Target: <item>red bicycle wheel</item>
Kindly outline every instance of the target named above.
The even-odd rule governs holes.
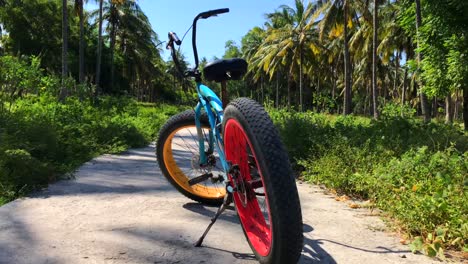
[[[245,235],[249,244],[260,263],[268,264],[277,263],[296,263],[300,256],[303,244],[302,225],[302,217],[298,193],[287,153],[280,139],[276,129],[268,115],[260,105],[251,99],[241,98],[230,103],[225,109],[223,123],[224,149],[227,161],[232,165],[228,176],[233,190],[233,199]]]
[[[237,175],[230,175],[230,179],[237,191],[233,195],[234,200],[240,220],[244,228],[246,234],[255,251],[262,256],[267,256],[271,249],[272,237],[272,233],[270,221],[271,215],[268,203],[268,197],[264,190],[264,180],[261,171],[258,170],[259,166],[255,153],[252,150],[252,146],[244,130],[238,121],[234,119],[229,119],[226,124],[224,137],[226,153],[226,159],[238,166],[238,171]]]

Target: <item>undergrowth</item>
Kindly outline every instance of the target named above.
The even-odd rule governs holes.
[[[324,185],[341,193],[370,200],[387,214],[403,230],[413,239],[412,249],[422,251],[429,255],[443,257],[444,249],[468,250],[468,156],[468,135],[459,128],[437,123],[425,124],[415,118],[402,118],[395,114],[385,115],[378,121],[356,116],[332,116],[323,114],[301,113],[271,109],[269,112],[278,128],[296,168],[301,171],[305,180]]]
[[[154,139],[159,128],[168,117],[180,111],[178,107],[166,105],[139,104],[134,100],[124,97],[101,97],[97,102],[81,101],[76,98],[71,97],[64,103],[58,103],[55,97],[40,96],[32,96],[28,98],[17,100],[11,110],[0,112],[0,205],[60,178],[65,173],[74,171],[78,166],[94,157],[104,153],[116,153],[121,152],[131,147],[141,147],[146,145]]]

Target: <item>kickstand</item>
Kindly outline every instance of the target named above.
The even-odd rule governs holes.
[[[202,244],[205,237],[218,218],[224,211],[232,202],[232,193],[228,192],[227,192],[224,198],[223,204],[218,208],[218,211],[217,211],[215,216],[211,219],[211,223],[209,224],[207,228],[203,234],[199,239],[194,245],[196,247],[200,247]]]

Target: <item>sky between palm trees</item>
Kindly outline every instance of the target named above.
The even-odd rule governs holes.
[[[162,41],[167,40],[167,31],[175,31],[181,39],[190,26],[194,18],[198,13],[212,9],[225,8],[230,8],[230,13],[225,14],[199,22],[199,26],[197,31],[198,41],[198,51],[200,57],[206,57],[209,61],[215,56],[220,58],[224,54],[225,42],[229,40],[233,40],[239,45],[241,39],[249,30],[255,26],[261,26],[265,21],[264,13],[272,12],[282,4],[293,5],[295,0],[200,0],[196,1],[190,0],[139,0],[138,3],[149,19],[153,28],[157,33]],[[181,51],[185,54],[189,62],[193,63],[193,58],[191,44],[191,31],[182,45]],[[97,5],[90,1],[87,5],[88,10],[97,9]],[[166,50],[162,57],[168,60],[169,54]]]

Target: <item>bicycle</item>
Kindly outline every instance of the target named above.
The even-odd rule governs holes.
[[[227,206],[233,202],[245,236],[258,261],[262,263],[294,263],[298,261],[303,247],[302,216],[298,192],[287,153],[269,116],[260,104],[248,98],[240,98],[228,103],[226,88],[227,81],[241,78],[247,71],[247,62],[242,59],[217,60],[206,65],[202,71],[206,80],[221,82],[221,100],[211,89],[202,83],[202,73],[198,70],[199,64],[196,43],[197,21],[228,12],[228,8],[199,13],[195,18],[192,25],[192,45],[196,67],[183,73],[185,77],[195,78],[198,102],[194,110],[185,111],[170,118],[160,130],[156,145],[157,159],[164,176],[177,190],[187,197],[204,204],[220,206],[207,228],[195,245],[200,247],[211,227]],[[174,32],[169,32],[166,48],[170,50],[177,69],[181,71],[174,44],[180,46],[182,42]]]

